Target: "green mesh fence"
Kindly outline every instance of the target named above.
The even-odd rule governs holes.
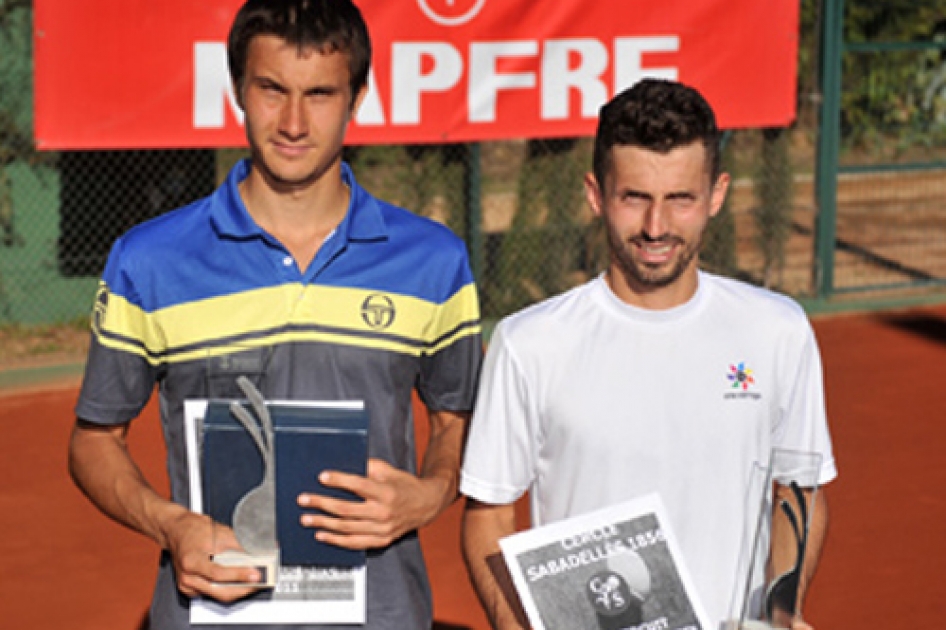
[[[345,152],[360,182],[374,194],[443,223],[480,248],[474,255],[485,316],[499,317],[585,281],[601,271],[607,259],[602,234],[585,201],[582,179],[590,164],[590,138],[484,143],[478,152],[479,208],[470,207],[469,186],[471,150],[465,145],[356,147]],[[33,166],[16,160],[0,169],[0,205],[3,221],[0,236],[0,321],[23,323],[55,323],[86,315],[109,249],[117,236],[137,223],[210,193],[241,152],[232,151],[174,151],[62,152],[46,164]],[[792,135],[769,142],[763,132],[740,132],[727,144],[726,162],[739,162],[728,204],[706,235],[703,258],[709,269],[795,293],[805,293],[811,262],[810,232],[813,212],[804,181],[797,186],[781,152]],[[769,175],[754,173],[754,168],[769,168]],[[768,177],[775,180],[767,188],[759,185]]]

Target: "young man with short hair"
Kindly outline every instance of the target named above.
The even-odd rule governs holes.
[[[539,526],[656,492],[661,495],[698,593],[714,625],[726,620],[731,610],[742,548],[754,523],[746,500],[756,466],[768,466],[772,448],[815,452],[823,457],[816,483],[826,483],[836,476],[824,408],[820,359],[813,333],[803,310],[789,298],[698,270],[698,253],[707,222],[721,209],[730,180],[720,169],[719,134],[711,108],[695,90],[673,81],[644,80],[616,97],[602,109],[595,145],[593,171],[585,180],[588,202],[606,229],[611,260],[603,276],[507,318],[494,331],[487,354],[461,475],[461,492],[469,496],[464,522],[464,550],[473,583],[495,628],[519,628],[522,624],[500,591],[487,559],[499,551],[498,540],[516,531],[514,501],[530,491],[532,524]],[[801,591],[812,575],[827,526],[824,493],[818,491]],[[780,537],[773,554],[776,574],[792,566],[793,540]],[[751,389],[732,396],[733,378],[751,374]],[[807,627],[800,617],[778,612],[778,621],[797,630]],[[785,484],[792,480],[790,471],[775,471]]]
[[[269,400],[364,400],[370,416],[367,476],[330,471],[319,482],[355,493],[362,501],[344,501],[313,493],[297,498],[307,512],[302,521],[320,541],[367,551],[367,628],[393,630],[430,627],[432,600],[416,532],[455,500],[462,442],[472,403],[481,350],[478,304],[464,244],[445,227],[374,198],[358,185],[341,155],[345,132],[366,91],[371,46],[366,25],[351,0],[249,0],[237,13],[228,42],[233,84],[245,116],[251,158],[236,165],[223,185],[209,197],[134,228],[117,241],[107,263],[96,304],[91,348],[70,446],[70,470],[77,484],[105,514],[153,539],[163,551],[150,619],[151,629],[187,628],[189,598],[200,596],[230,603],[251,594],[259,577],[254,569],[222,566],[210,561],[211,554],[239,546],[232,531],[189,509],[183,413],[185,399],[242,398],[236,377],[248,376]],[[158,495],[142,476],[125,447],[128,429],[158,384],[173,500]],[[430,439],[421,469],[416,471],[411,396],[415,389],[430,412]]]

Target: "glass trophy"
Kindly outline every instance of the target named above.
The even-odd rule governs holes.
[[[247,349],[229,355],[208,358],[206,408],[200,420],[200,490],[204,512],[223,527],[214,527],[214,561],[229,566],[252,566],[264,576],[265,586],[272,586],[271,576],[286,567],[330,567],[348,570],[366,566],[366,551],[348,549],[316,540],[312,529],[301,524],[303,516],[310,511],[298,505],[297,498],[302,493],[311,492],[348,501],[363,500],[349,491],[322,485],[318,479],[320,471],[329,469],[362,476],[367,474],[368,413],[363,400],[266,400],[260,391],[269,361],[269,348]],[[240,549],[234,549],[234,536]]]
[[[276,583],[279,561],[275,532],[274,466],[275,462],[273,424],[260,391],[272,352],[271,348],[238,347],[236,352],[208,356],[206,360],[206,378],[207,408],[200,422],[200,457],[203,503],[207,514],[216,522],[231,528],[242,550],[229,549],[214,554],[213,561],[229,566],[252,566],[261,573],[259,586],[272,587]]]
[[[213,561],[229,566],[248,566],[256,568],[262,576],[258,586],[274,586],[279,565],[279,552],[276,535],[275,476],[275,440],[272,419],[262,397],[246,376],[236,379],[245,396],[244,400],[209,399],[202,423],[201,474],[203,482],[202,491],[206,513],[216,522],[231,528],[242,550],[228,549],[214,554]]]
[[[295,400],[288,398],[265,399],[284,389],[269,371],[275,350],[268,347],[227,346],[229,352],[211,351],[205,358],[203,397],[185,400],[185,425],[191,509],[209,516],[213,523],[212,558],[217,564],[257,568],[260,574],[259,591],[232,605],[198,598],[191,603],[192,624],[221,623],[234,624],[257,623],[266,618],[274,623],[339,624],[364,623],[366,618],[367,566],[365,551],[344,549],[315,540],[312,529],[301,524],[303,509],[296,500],[301,492],[331,493],[332,489],[319,485],[318,474],[325,468],[366,476],[368,416],[363,400]]]
[[[797,611],[799,583],[803,575],[809,528],[814,508],[822,457],[817,453],[774,449],[767,466],[756,465],[747,495],[749,520],[742,552],[739,562],[729,618],[723,625],[724,630],[766,630],[786,627]],[[773,568],[773,559],[779,568],[777,573]],[[777,537],[779,545],[772,545]]]

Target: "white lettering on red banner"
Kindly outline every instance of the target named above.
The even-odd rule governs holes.
[[[553,5],[522,0],[416,0],[412,3],[393,3],[388,0],[357,0],[370,26],[374,53],[368,91],[347,137],[351,143],[456,142],[522,137],[560,137],[592,134],[600,106],[617,92],[645,77],[677,79],[699,88],[715,108],[722,126],[776,126],[791,123],[795,109],[795,57],[797,45],[797,0],[595,0],[560,0]],[[35,126],[38,147],[51,149],[104,148],[214,147],[244,145],[243,118],[227,72],[226,32],[240,0],[169,0],[140,7],[147,15],[131,16],[121,0],[84,0],[82,9],[49,0],[34,0],[34,18],[38,34],[35,49]]]
[[[581,118],[595,118],[601,105],[611,97],[602,76],[609,65],[609,50],[596,39],[546,40],[541,50],[540,71],[500,72],[497,67],[502,59],[530,60],[530,68],[540,51],[537,41],[471,43],[466,63],[459,50],[446,42],[395,43],[392,48],[392,88],[389,98],[381,98],[372,72],[366,106],[356,116],[357,125],[385,125],[384,111],[390,111],[391,125],[420,125],[423,94],[465,88],[470,122],[496,122],[499,95],[506,90],[535,90],[541,78],[541,120],[563,120],[569,118],[569,94],[572,89],[581,95]],[[194,128],[201,129],[225,127],[225,106],[242,122],[243,115],[237,104],[227,69],[225,43],[198,42],[194,48]],[[644,52],[677,51],[680,39],[669,37],[619,38],[613,42],[615,81],[618,91],[645,77],[677,78],[678,68],[643,68],[641,62]],[[467,85],[460,85],[466,64],[469,68]],[[576,68],[569,65],[573,54],[580,60]],[[423,72],[425,58],[432,61],[430,70]]]

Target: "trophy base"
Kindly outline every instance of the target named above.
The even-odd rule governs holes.
[[[268,553],[255,554],[232,550],[228,550],[217,554],[212,557],[213,562],[223,566],[234,567],[251,567],[256,569],[263,578],[258,582],[253,584],[246,584],[250,586],[257,586],[261,588],[274,588],[278,577],[279,559],[279,550]]]

